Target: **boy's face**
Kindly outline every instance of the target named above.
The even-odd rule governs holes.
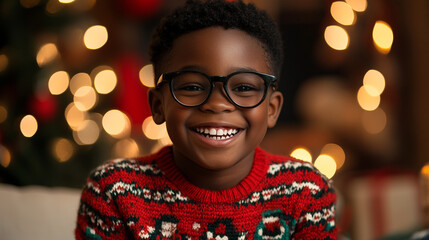
[[[255,108],[246,109],[238,107],[228,100],[221,83],[216,83],[212,94],[206,103],[198,107],[185,107],[176,102],[170,93],[168,84],[163,84],[159,90],[152,89],[150,93],[150,102],[154,120],[159,124],[166,120],[167,129],[173,144],[173,152],[176,163],[184,165],[192,164],[208,170],[227,170],[243,164],[252,167],[254,149],[258,146],[264,137],[268,127],[273,127],[277,120],[283,100],[281,93],[270,89],[264,102]],[[210,27],[183,35],[175,40],[171,51],[164,59],[162,66],[163,73],[185,70],[196,70],[214,76],[225,76],[231,73],[242,70],[250,70],[265,73],[272,74],[267,59],[266,54],[259,41],[243,31],[231,29],[227,30],[220,27]],[[232,136],[225,139],[215,139],[199,132],[206,131],[219,134],[219,130],[223,131],[230,131]]]

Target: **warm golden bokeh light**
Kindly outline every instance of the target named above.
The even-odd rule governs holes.
[[[349,38],[348,34],[345,29],[339,26],[333,25],[326,27],[324,34],[324,37],[327,44],[332,48],[336,50],[346,50],[349,44]]]
[[[89,74],[81,72],[76,74],[71,78],[69,86],[71,93],[74,95],[79,88],[86,86],[90,87],[92,86],[92,82],[90,77]]]
[[[142,126],[142,130],[146,137],[150,139],[155,140],[161,139],[167,136],[168,136],[167,130],[166,128],[165,121],[163,124],[159,125],[156,124],[153,120],[152,116],[151,116],[147,118],[146,118],[143,123]]]
[[[46,43],[48,44],[43,45],[38,52],[36,58],[36,60],[39,66],[41,67],[49,63],[53,60],[58,56],[58,50],[55,44],[51,43]]]
[[[330,9],[332,17],[339,23],[346,26],[351,25],[355,22],[355,14],[353,10],[350,5],[345,2],[341,1],[336,1],[331,4],[331,8]]]
[[[331,156],[325,155],[321,154],[323,155],[319,155],[317,159],[314,162],[314,166],[329,179],[333,177],[335,175],[337,167],[335,161]]]
[[[96,0],[78,0],[73,3],[73,10],[80,11],[82,12],[87,11],[94,7],[96,3]]]
[[[168,132],[164,137],[158,140],[161,146],[165,146],[172,145],[172,142],[168,134]]]
[[[382,95],[380,94],[384,91],[385,85],[385,79],[382,73],[376,70],[372,69],[370,69],[364,76],[363,81],[363,85],[368,93],[372,96]]]
[[[367,8],[367,0],[345,0],[345,2],[349,4],[353,9],[354,11],[359,12],[364,12]]]
[[[76,0],[57,0],[61,3],[66,4],[74,2]]]
[[[125,138],[127,139],[123,139],[117,142],[114,147],[114,153],[117,158],[129,158],[136,157],[138,156],[140,152],[139,147],[135,140],[131,138]]]
[[[31,8],[37,6],[40,2],[40,0],[20,0],[21,7],[22,5],[25,8]]]
[[[107,94],[114,90],[116,86],[117,82],[117,77],[114,71],[112,70],[103,70],[96,74],[94,81],[94,86],[97,92],[101,94]]]
[[[370,95],[367,91],[363,85],[359,90],[357,95],[357,99],[359,104],[361,108],[367,111],[373,111],[378,108],[379,105],[381,100],[379,95],[375,96]]]
[[[337,170],[338,169],[340,169],[343,165],[345,161],[345,153],[341,146],[338,145],[334,143],[329,143],[324,146],[321,151],[321,155],[327,155],[333,158],[336,163]]]
[[[6,54],[0,54],[0,72],[4,71],[8,67],[9,61],[9,60]]]
[[[89,145],[93,144],[97,141],[99,137],[100,131],[99,127],[95,121],[91,120],[85,120],[77,130],[73,132],[73,137],[76,142],[80,145]]]
[[[298,159],[308,162],[312,163],[312,157],[310,153],[307,149],[303,148],[297,148],[291,152],[290,156],[295,158]]]
[[[80,127],[86,118],[86,112],[80,110],[76,107],[74,103],[70,103],[67,107],[65,111],[65,118],[67,122],[71,129],[76,130]]]
[[[8,115],[8,111],[7,111],[6,107],[5,107],[1,105],[0,106],[0,124],[6,120]]]
[[[119,138],[127,137],[130,133],[131,127],[131,123],[127,115],[120,111],[115,109],[109,111],[103,116],[102,121],[102,125],[105,131],[110,135],[114,137]]]
[[[362,123],[363,127],[368,133],[373,134],[377,134],[383,131],[385,128],[387,124],[387,117],[385,113],[382,108],[377,108],[376,110],[369,112],[364,112],[362,116]]]
[[[429,164],[426,164],[421,170],[421,174],[428,178],[429,180]]]
[[[65,138],[57,138],[59,139],[55,139],[52,148],[52,153],[56,160],[60,162],[65,162],[69,160],[73,155],[75,150],[74,149],[73,143],[69,140]]]
[[[384,54],[385,54],[389,53],[393,43],[394,37],[393,32],[390,26],[390,25],[383,21],[377,21],[374,26],[372,35],[374,43],[378,51]]]
[[[48,86],[49,90],[52,95],[59,95],[65,92],[67,89],[69,85],[69,75],[67,72],[63,71],[57,71],[51,76],[48,82]]]
[[[74,96],[74,101],[75,105],[79,110],[83,111],[87,111],[94,107],[97,102],[98,97],[96,91],[91,87],[87,86],[83,86],[77,90]]]
[[[21,132],[24,136],[29,138],[33,136],[37,131],[38,129],[38,125],[37,121],[34,116],[30,115],[25,115],[27,116],[23,117],[20,123],[20,128]]]
[[[145,65],[139,72],[139,78],[143,85],[147,87],[155,87],[154,78],[154,72],[152,63],[147,65]]]
[[[11,159],[11,155],[9,150],[4,146],[0,145],[0,165],[6,168],[10,165]]]
[[[100,48],[104,46],[106,43],[108,39],[108,33],[106,27],[99,25],[94,25],[87,29],[85,33],[84,34],[84,38],[83,40],[85,45],[88,49],[95,50]]]

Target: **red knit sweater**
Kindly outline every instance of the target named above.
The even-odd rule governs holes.
[[[219,191],[200,189],[186,180],[176,167],[172,159],[171,147],[167,147],[153,155],[136,159],[124,159],[111,162],[96,169],[90,176],[82,194],[75,234],[77,239],[214,239],[218,240],[247,239],[336,239],[336,231],[334,217],[335,194],[329,181],[310,164],[293,159],[269,154],[258,148],[255,151],[254,163],[250,173],[240,184],[230,189]]]

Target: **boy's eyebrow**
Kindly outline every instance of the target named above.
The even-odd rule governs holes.
[[[199,71],[204,73],[208,73],[207,72],[203,67],[196,65],[187,65],[189,66],[185,66],[177,70],[178,71],[184,71],[188,70],[195,71]],[[259,72],[255,69],[250,67],[234,67],[232,68],[231,68],[229,73],[228,74],[236,72],[246,71]]]

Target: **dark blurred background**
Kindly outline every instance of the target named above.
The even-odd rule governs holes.
[[[277,0],[252,0],[256,5],[265,10],[276,20],[283,35],[285,60],[279,87],[285,96],[285,105],[277,126],[269,131],[261,147],[275,153],[294,156],[312,162],[335,183],[338,193],[338,220],[343,238],[364,239],[405,236],[411,232],[427,227],[429,193],[429,147],[429,2],[425,0],[402,1],[398,0],[299,1]],[[19,186],[36,185],[55,187],[81,188],[91,170],[108,159],[150,154],[170,142],[163,126],[156,126],[151,119],[146,99],[146,91],[153,81],[147,53],[147,49],[152,30],[162,17],[184,1],[171,0],[1,0],[0,5],[0,183]]]

